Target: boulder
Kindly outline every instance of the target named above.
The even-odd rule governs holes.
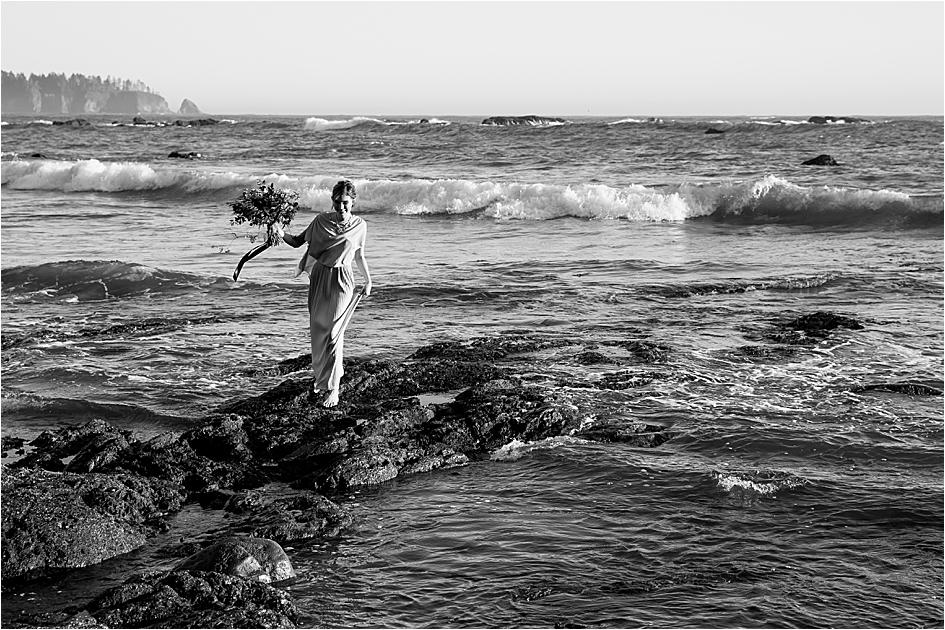
[[[147,120],[142,117],[138,116],[134,116],[132,120],[132,124],[135,125],[147,125],[149,124]]]
[[[706,135],[721,134],[725,133],[725,130],[718,129],[714,128],[709,128],[704,132]]]
[[[764,338],[779,343],[797,345],[812,345],[818,343],[839,328],[858,330],[863,328],[862,324],[853,318],[830,312],[816,312],[777,322],[774,329],[763,334]]]
[[[12,579],[42,575],[62,569],[88,566],[139,547],[160,525],[160,520],[169,512],[179,510],[183,497],[178,488],[165,481],[120,475],[58,473],[34,468],[5,469],[2,476],[3,509],[0,513],[2,524],[2,571],[5,589]]]
[[[802,162],[802,165],[833,166],[839,166],[839,165],[834,158],[827,154],[821,154],[814,158]]]
[[[132,577],[123,584],[106,591],[87,604],[86,611],[97,621],[113,628],[171,627],[176,628],[295,628],[300,618],[299,611],[288,593],[267,584],[219,573],[183,570],[151,573]]]
[[[174,570],[201,571],[209,571],[226,574],[266,583],[277,582],[294,577],[296,574],[289,559],[280,545],[272,540],[260,537],[228,537],[207,547],[185,559],[176,566]]]
[[[202,113],[195,103],[185,98],[182,102],[179,108],[178,113],[182,115],[199,115]]]

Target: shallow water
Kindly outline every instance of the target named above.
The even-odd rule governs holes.
[[[426,343],[513,331],[562,337],[575,343],[520,360],[517,370],[531,383],[556,388],[590,426],[645,421],[667,427],[674,437],[654,450],[560,438],[536,444],[513,444],[467,467],[404,478],[343,497],[357,524],[337,539],[289,550],[301,578],[289,587],[310,625],[326,626],[883,627],[941,627],[943,576],[942,398],[859,388],[909,382],[942,389],[942,134],[940,121],[901,121],[843,128],[734,121],[724,136],[704,136],[708,120],[642,125],[594,121],[547,129],[482,129],[465,119],[434,127],[364,123],[330,131],[308,128],[305,119],[242,120],[206,129],[97,127],[87,132],[40,125],[4,125],[2,242],[3,434],[30,437],[45,429],[99,417],[143,435],[188,428],[220,403],[265,391],[284,379],[255,372],[307,351],[306,284],[292,276],[299,251],[279,246],[247,264],[237,284],[229,276],[250,242],[231,230],[227,202],[257,178],[274,173],[301,192],[303,206],[293,227],[303,228],[339,173],[359,172],[359,211],[367,220],[375,293],[359,307],[345,342],[352,357],[404,358]],[[16,594],[3,596],[5,623],[24,608],[75,604],[132,573],[169,564],[148,548],[38,589],[33,603]],[[863,325],[792,347],[770,337],[780,323],[817,311],[839,312]],[[204,523],[225,524],[224,514],[187,508],[166,539],[199,537]],[[793,166],[826,145],[849,165],[832,171]],[[665,348],[665,361],[645,363],[626,345],[639,340]],[[163,158],[168,150],[196,147],[209,156],[184,165]],[[583,350],[600,352],[615,363],[585,364]],[[35,149],[50,155],[48,162],[22,158]]]

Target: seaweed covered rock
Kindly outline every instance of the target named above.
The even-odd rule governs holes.
[[[859,330],[863,328],[862,324],[854,318],[830,312],[820,311],[781,321],[775,324],[775,329],[764,334],[765,338],[778,343],[806,345],[815,344],[830,336],[836,329],[843,328],[853,330]]]
[[[168,482],[122,474],[116,475],[58,473],[35,468],[23,469],[4,469],[2,481],[3,508],[0,517],[2,521],[2,570],[5,587],[12,578],[37,576],[63,569],[87,566],[135,549],[145,543],[147,537],[163,524],[161,520],[168,513],[179,509],[183,496],[177,487]]]
[[[134,576],[121,585],[108,590],[94,599],[87,605],[86,610],[95,620],[110,627],[123,628],[161,627],[190,628],[296,628],[299,621],[299,611],[288,593],[263,583],[220,573],[182,570]]]
[[[256,537],[229,537],[212,544],[185,559],[176,566],[175,570],[202,571],[210,571],[240,577],[265,583],[276,582],[295,577],[295,572],[289,559],[280,545],[272,540]]]

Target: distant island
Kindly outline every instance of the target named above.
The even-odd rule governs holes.
[[[17,73],[2,71],[2,83],[0,87],[0,110],[4,114],[88,114],[97,113],[120,114],[166,114],[173,113],[165,99],[142,82],[77,74],[69,75],[54,73],[41,75]],[[188,106],[196,110],[196,106],[185,99]]]

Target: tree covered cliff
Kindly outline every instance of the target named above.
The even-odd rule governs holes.
[[[70,75],[55,73],[41,75],[16,73],[2,71],[2,83],[0,87],[0,110],[6,114],[71,114],[94,113],[139,114],[171,113],[166,100],[142,82],[108,77],[104,79],[98,76]]]

